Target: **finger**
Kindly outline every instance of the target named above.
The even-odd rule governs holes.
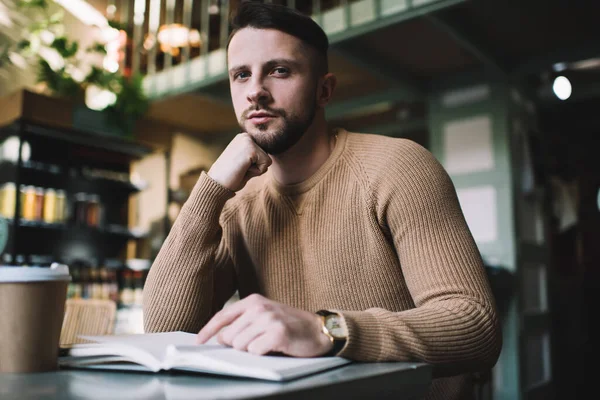
[[[239,304],[233,304],[232,306],[217,313],[198,333],[196,339],[196,344],[203,344],[215,335],[222,329],[234,321],[244,312],[244,308],[238,307],[232,307]]]
[[[198,333],[196,340],[197,344],[202,344],[218,333],[221,329],[230,324],[241,315],[250,307],[263,303],[265,299],[261,295],[253,294],[234,303],[228,306],[217,313],[213,317]]]
[[[254,338],[247,346],[247,352],[257,355],[264,355],[277,350],[275,350],[274,344],[273,337],[267,333],[265,333]]]
[[[254,140],[251,135],[245,133],[245,137],[250,141],[254,151],[252,155],[252,163],[256,165],[266,165],[267,167],[271,165],[272,161],[270,157]]]
[[[272,159],[271,158],[268,154],[261,150],[262,153],[257,163],[256,164],[260,169],[263,173],[266,172],[269,167],[272,163]]]
[[[238,335],[253,323],[258,317],[256,310],[248,309],[234,321],[228,326],[221,330],[218,334],[218,339],[220,343],[225,345],[232,346],[232,344]]]
[[[246,173],[250,178],[262,175],[266,170],[264,167],[255,165],[252,165],[246,172]]]
[[[267,325],[255,320],[248,324],[243,330],[238,333],[232,341],[231,346],[236,349],[242,351],[247,351],[249,344],[261,335],[265,334],[267,331]]]
[[[266,172],[268,168],[272,163],[271,157],[261,149],[257,145],[257,150],[253,153],[252,158],[252,166],[258,169],[262,173]]]

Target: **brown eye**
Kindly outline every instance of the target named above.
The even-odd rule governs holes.
[[[285,75],[289,73],[289,70],[286,68],[282,67],[278,67],[273,70],[273,72],[274,74],[279,75]]]

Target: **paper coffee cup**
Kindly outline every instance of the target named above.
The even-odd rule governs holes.
[[[56,370],[58,366],[58,354],[60,335],[63,322],[68,283],[71,279],[67,266],[55,264],[50,267],[6,267],[0,266],[0,373],[41,372]]]

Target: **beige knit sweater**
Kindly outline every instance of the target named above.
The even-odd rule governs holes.
[[[470,392],[468,372],[489,369],[497,360],[501,346],[500,327],[480,255],[463,217],[452,182],[442,167],[428,151],[412,141],[338,130],[337,144],[329,158],[312,177],[296,185],[281,185],[268,173],[252,180],[236,195],[203,173],[173,226],[149,273],[144,292],[144,324],[147,332],[179,330],[197,332],[237,289],[241,297],[257,292],[273,300],[306,310],[330,309],[342,312],[349,330],[349,338],[340,356],[360,361],[419,360],[434,364],[437,373],[428,399],[464,399]]]

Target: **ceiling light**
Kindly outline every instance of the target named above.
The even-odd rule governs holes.
[[[563,76],[559,76],[555,78],[553,85],[553,91],[556,96],[561,100],[567,100],[571,96],[572,92],[572,87],[571,83],[567,77]]]
[[[561,72],[567,69],[567,64],[563,62],[558,62],[560,63],[555,63],[553,66],[553,70],[556,72]]]
[[[189,33],[189,43],[191,47],[200,47],[202,41],[200,32],[196,29],[192,29]]]
[[[189,44],[189,34],[190,32],[188,28],[181,24],[173,23],[174,24],[165,25],[161,26],[158,32],[157,37],[158,42],[163,45],[171,48],[178,47],[183,47]]]

